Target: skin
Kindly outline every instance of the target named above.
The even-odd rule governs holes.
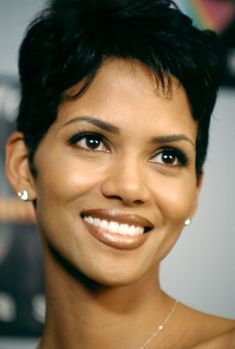
[[[180,235],[186,219],[193,216],[196,209],[202,179],[196,177],[195,164],[195,147],[197,126],[192,117],[189,104],[184,90],[177,81],[173,80],[172,96],[166,96],[156,82],[153,74],[139,63],[115,59],[105,61],[89,88],[79,99],[63,102],[58,111],[58,116],[39,145],[34,160],[36,175],[32,175],[29,169],[27,157],[28,152],[21,134],[17,132],[12,135],[7,146],[7,172],[9,180],[16,191],[24,189],[29,192],[30,200],[36,201],[36,216],[41,232],[44,255],[47,305],[46,325],[40,348],[82,349],[105,348],[139,348],[151,335],[171,310],[175,302],[160,289],[158,276],[160,262],[173,247]],[[225,333],[235,327],[234,322],[204,314],[178,304],[175,312],[160,335],[149,344],[147,348],[174,349],[191,348],[212,338],[225,336],[224,341],[232,342]],[[107,245],[93,236],[81,216],[82,212],[95,209],[134,215],[147,219],[151,224],[151,230],[147,233],[144,243],[135,248],[126,249]],[[82,132],[99,133],[106,139],[103,143],[96,137],[97,149],[88,148],[87,138],[73,137]],[[162,151],[170,148],[172,153],[165,153],[167,160],[173,159],[171,163],[163,161]],[[177,155],[180,151],[187,159],[186,163]],[[105,123],[106,129],[97,125],[97,120]],[[73,94],[80,85],[69,90],[67,94]]]

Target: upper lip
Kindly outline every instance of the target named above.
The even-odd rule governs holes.
[[[145,231],[153,228],[153,225],[148,219],[138,215],[129,213],[124,213],[120,211],[113,209],[93,209],[89,210],[86,210],[82,211],[81,215],[82,217],[87,216],[91,216],[97,218],[103,219],[109,221],[115,221],[118,223],[131,225],[143,227],[145,228]]]

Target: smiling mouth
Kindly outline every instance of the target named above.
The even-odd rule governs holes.
[[[114,221],[110,221],[103,219],[96,218],[91,216],[84,216],[83,219],[86,222],[102,229],[107,231],[108,232],[113,233],[130,236],[138,236],[142,235],[145,231],[145,228],[140,226],[131,225],[125,224],[119,224],[118,222]]]
[[[89,231],[95,238],[109,246],[121,249],[129,249],[136,248],[143,244],[147,237],[145,233],[149,232],[153,226],[147,219],[135,215],[118,213],[120,212],[113,210],[92,210],[84,213],[81,216]]]

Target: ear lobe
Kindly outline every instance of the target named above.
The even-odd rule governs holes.
[[[29,167],[28,158],[28,149],[25,144],[23,134],[20,132],[14,132],[9,138],[6,145],[6,163],[5,167],[6,175],[12,187],[16,192],[24,190],[28,190],[30,202],[31,201],[36,199],[35,182]]]

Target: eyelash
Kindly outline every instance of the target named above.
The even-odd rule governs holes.
[[[82,132],[72,135],[69,139],[69,144],[72,145],[76,145],[82,149],[88,151],[90,151],[109,152],[108,141],[102,134],[94,132]],[[154,163],[159,163],[166,166],[171,167],[184,167],[188,165],[189,161],[189,160],[186,154],[181,150],[177,148],[173,147],[164,147],[160,149],[159,149],[157,153],[149,160],[149,162]],[[90,140],[96,140],[98,141],[97,146],[98,144],[97,148],[93,148],[88,146],[89,145],[84,146],[80,146],[77,144],[83,140],[88,141],[88,140],[90,136]],[[158,156],[168,156],[170,159],[172,156],[173,162],[177,161],[177,164],[173,164],[165,162],[163,159],[162,162],[160,162],[154,161],[152,160]],[[105,149],[103,150],[99,150],[97,149],[102,143]]]
[[[76,145],[79,147],[78,143],[83,140],[84,140],[88,141],[90,136],[90,140],[96,140],[100,143],[99,144],[103,143],[103,146],[106,148],[106,151],[109,151],[108,146],[108,142],[106,138],[102,135],[98,133],[92,132],[80,132],[82,133],[77,133],[73,135],[69,138],[69,144],[72,145]],[[88,147],[88,144],[87,147],[83,146],[80,146],[80,148],[88,151],[103,151],[101,150],[94,149]]]
[[[173,162],[177,161],[177,164],[173,164],[167,163],[162,160],[162,164],[167,166],[174,167],[180,167],[180,166],[184,167],[188,165],[189,161],[189,160],[186,154],[181,150],[177,148],[173,147],[165,147],[161,149],[151,158],[150,162],[155,163],[155,161],[153,161],[153,159],[160,155],[165,156],[173,157]]]

